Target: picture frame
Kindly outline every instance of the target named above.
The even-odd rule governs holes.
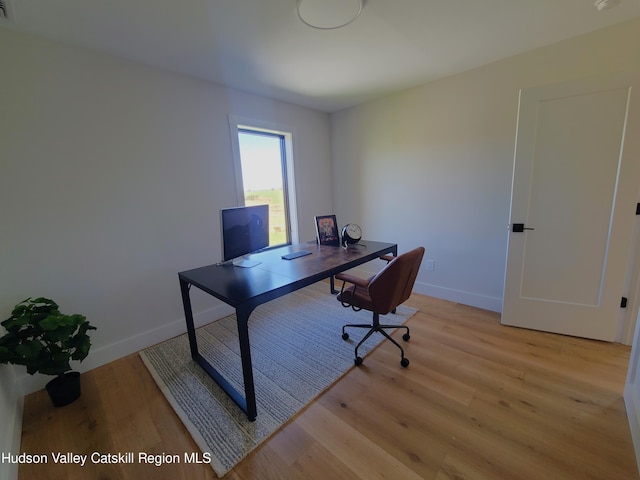
[[[315,216],[315,221],[317,238],[317,242],[321,245],[328,245],[339,246],[340,241],[337,224],[336,215],[322,215],[320,216]]]

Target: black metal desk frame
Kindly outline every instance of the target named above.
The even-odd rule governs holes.
[[[250,421],[255,421],[257,414],[257,410],[249,338],[248,322],[251,314],[257,306],[327,278],[331,280],[331,291],[334,292],[333,275],[373,260],[385,254],[397,255],[397,244],[367,241],[363,241],[359,244],[345,249],[341,247],[321,246],[311,243],[288,246],[252,255],[251,259],[261,260],[261,265],[247,269],[233,266],[212,265],[178,273],[192,359],[204,369],[246,414]],[[189,292],[192,285],[235,308],[244,385],[244,396],[233,387],[198,351],[191,301]],[[280,258],[282,254],[309,249],[313,254],[288,261]]]

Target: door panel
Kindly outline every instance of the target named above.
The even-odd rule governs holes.
[[[504,324],[606,340],[614,340],[618,326],[620,298],[623,292],[633,217],[638,188],[638,142],[625,135],[629,127],[638,127],[637,112],[631,109],[632,85],[637,83],[637,79],[608,77],[526,90],[521,93],[515,156],[511,214],[511,222],[524,222],[531,230],[510,233],[502,320]]]

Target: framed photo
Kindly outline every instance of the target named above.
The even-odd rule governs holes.
[[[315,216],[317,240],[320,245],[333,245],[338,246],[340,242],[336,218],[336,215],[324,215],[322,216]]]

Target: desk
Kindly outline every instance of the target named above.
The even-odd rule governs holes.
[[[337,246],[321,246],[313,242],[282,247],[252,255],[249,259],[261,261],[259,265],[249,268],[236,267],[232,265],[210,265],[179,273],[180,286],[192,358],[206,371],[245,412],[250,421],[254,421],[257,413],[248,329],[248,321],[251,313],[259,305],[327,278],[331,278],[333,291],[333,275],[358,266],[386,254],[397,255],[397,244],[368,241],[363,241],[356,245],[351,245],[347,249]],[[244,384],[244,396],[229,383],[198,351],[189,290],[192,285],[235,308]],[[281,255],[301,250],[311,251],[313,254],[291,260],[282,260]]]

